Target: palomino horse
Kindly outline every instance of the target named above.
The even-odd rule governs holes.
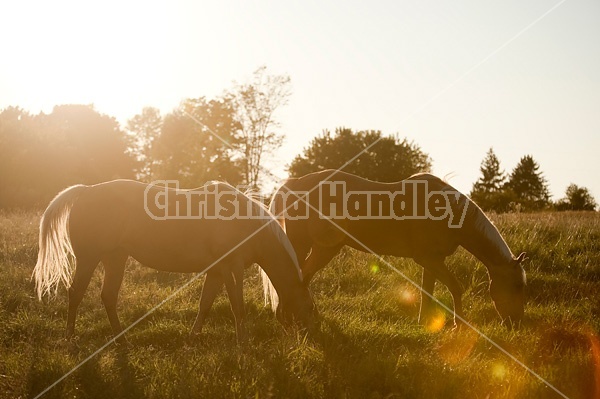
[[[436,279],[448,288],[453,298],[455,315],[463,316],[461,303],[462,287],[444,263],[446,257],[454,253],[460,244],[486,266],[490,279],[490,293],[497,311],[502,319],[510,324],[521,321],[524,311],[525,272],[521,265],[525,257],[524,253],[515,258],[496,228],[476,204],[442,180],[430,174],[417,174],[403,181],[394,183],[378,183],[339,171],[326,170],[301,177],[288,179],[274,195],[270,208],[286,232],[300,261],[305,284],[309,283],[314,274],[332,259],[344,245],[381,255],[388,255],[413,258],[423,268],[422,289],[432,295]],[[431,296],[422,294],[419,321],[424,323],[431,314]],[[269,288],[268,276],[263,274],[266,301],[270,294],[276,300],[276,292]]]
[[[235,320],[238,340],[243,332],[243,299],[242,284],[244,267],[257,262],[268,275],[281,298],[280,305],[276,310],[277,317],[284,323],[294,320],[304,325],[311,321],[313,305],[308,289],[302,283],[301,274],[294,251],[284,232],[269,212],[262,209],[260,204],[225,183],[212,183],[194,190],[179,190],[127,180],[117,180],[91,186],[77,185],[66,189],[56,196],[45,211],[40,224],[39,250],[37,263],[33,272],[39,297],[46,293],[55,294],[61,281],[67,286],[69,299],[66,337],[73,336],[77,309],[98,263],[104,264],[104,278],[101,295],[114,335],[120,334],[122,329],[116,310],[118,293],[122,282],[126,260],[131,256],[142,264],[158,270],[185,273],[202,272],[208,269],[198,313],[192,331],[198,334],[214,299],[224,283],[228,294]],[[75,272],[71,282],[71,257],[75,258]]]

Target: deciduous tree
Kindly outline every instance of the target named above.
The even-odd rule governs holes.
[[[149,107],[145,107],[140,114],[136,115],[127,122],[127,130],[129,134],[130,146],[130,151],[137,161],[136,170],[136,177],[140,180],[148,182],[154,180],[156,172],[156,160],[153,153],[154,143],[161,133],[163,122],[160,112],[157,108]]]
[[[223,180],[235,185],[241,183],[242,178],[240,166],[232,158],[232,149],[227,143],[233,143],[238,126],[233,117],[234,110],[231,103],[227,99],[209,100],[202,98],[184,100],[177,109],[164,117],[160,135],[154,140],[152,152],[155,166],[154,175],[160,179],[178,180],[182,187],[190,188],[199,186],[210,180]]]
[[[127,140],[117,121],[112,117],[99,113],[91,105],[62,105],[55,107],[50,114],[41,113],[37,115],[32,115],[18,108],[8,108],[0,112],[0,184],[0,207],[20,207],[43,206],[60,190],[77,183],[93,184],[118,178],[133,178],[133,160],[127,153]]]
[[[586,187],[580,187],[574,184],[570,184],[566,189],[565,198],[559,200],[556,206],[557,210],[563,211],[566,210],[572,210],[595,211],[597,204],[594,198]]]
[[[415,144],[393,136],[382,136],[382,132],[372,130],[355,132],[346,128],[337,128],[334,135],[327,131],[313,139],[308,147],[304,149],[303,154],[296,156],[289,166],[288,171],[292,177],[298,177],[309,173],[327,169],[337,169],[353,158],[370,145],[377,142],[341,170],[377,181],[389,182],[402,180],[415,173],[429,171],[431,167],[430,157]]]
[[[286,105],[291,94],[290,77],[286,75],[268,75],[265,65],[255,70],[251,82],[237,85],[230,94],[234,109],[234,119],[239,125],[239,131],[236,144],[243,156],[242,162],[245,183],[254,188],[258,187],[261,174],[261,170],[265,155],[281,146],[283,138],[277,131],[279,124],[275,117],[275,112],[281,107]]]

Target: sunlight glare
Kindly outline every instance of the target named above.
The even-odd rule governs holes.
[[[437,350],[441,358],[447,363],[453,365],[459,364],[469,357],[473,350],[478,339],[478,334],[469,328],[468,330],[460,331],[446,338]]]
[[[15,32],[12,46],[19,50],[22,59],[16,66],[8,66],[7,74],[11,76],[11,89],[25,102],[35,98],[36,106],[47,112],[55,105],[72,103],[93,104],[110,113],[137,112],[137,105],[155,91],[164,89],[157,84],[157,77],[168,75],[168,63],[172,58],[169,53],[174,28],[164,6],[148,3],[109,0],[90,7],[89,3],[64,0],[51,2],[35,2],[29,5],[14,1],[10,11],[15,14],[26,14],[30,16],[27,24],[15,25],[11,27]],[[33,13],[27,7],[34,7],[37,11]]]
[[[418,296],[414,287],[408,285],[402,286],[399,291],[399,297],[401,302],[406,305],[412,305],[416,303],[418,298]]]
[[[590,342],[591,349],[593,362],[594,366],[594,375],[596,391],[596,397],[600,397],[600,340],[594,332],[594,330],[590,327],[587,335]]]
[[[496,379],[503,380],[505,379],[508,373],[508,372],[507,368],[503,362],[497,361],[492,366],[492,374]]]
[[[446,317],[444,313],[440,311],[433,316],[427,324],[426,327],[427,331],[431,332],[432,333],[439,332],[445,325],[446,321]]]

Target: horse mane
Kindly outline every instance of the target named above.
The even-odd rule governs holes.
[[[250,188],[241,193],[250,200],[253,205],[253,213],[256,212],[262,222],[268,224],[267,228],[274,234],[277,239],[284,247],[287,253],[290,257],[296,268],[299,277],[302,282],[302,273],[295,251],[284,230],[270,210],[268,206],[262,200],[263,196],[254,189]],[[279,297],[274,287],[265,271],[261,268],[259,268],[260,273],[263,284],[264,297],[266,306],[270,303],[273,311],[275,312],[279,303]],[[267,218],[262,216],[267,214]],[[240,191],[234,188],[235,190]]]
[[[466,227],[483,236],[487,242],[491,243],[493,247],[504,260],[512,260],[514,257],[506,242],[494,224],[478,205],[467,196],[456,189],[448,183],[445,179],[448,175],[443,179],[429,173],[417,173],[410,178],[418,178],[427,180],[432,183],[438,185],[437,189],[445,191],[452,191],[460,194],[459,203],[464,203],[464,206],[467,206],[467,213],[464,221]]]
[[[277,221],[276,217],[271,212],[268,205],[259,200],[263,197],[258,193],[254,192],[247,196],[252,202],[261,212],[266,213],[267,217],[262,219],[269,224],[269,228],[283,245],[290,256],[298,272],[300,278],[302,279],[302,275],[295,251],[283,229]]]
[[[484,236],[487,241],[493,244],[494,247],[503,258],[507,260],[512,260],[514,257],[508,245],[493,222],[476,203],[466,196],[464,197],[469,201],[468,204],[467,216],[465,222],[469,223],[474,230]]]

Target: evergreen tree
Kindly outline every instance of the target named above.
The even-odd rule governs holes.
[[[492,148],[490,148],[481,164],[480,169],[482,175],[474,185],[473,188],[473,192],[488,193],[494,193],[500,191],[505,182],[506,178],[505,172],[500,169],[500,163]]]
[[[514,194],[515,202],[520,204],[522,210],[539,210],[549,205],[550,201],[550,195],[547,182],[539,168],[538,164],[530,154],[522,157],[510,176],[506,187]]]
[[[474,184],[470,196],[483,210],[492,210],[498,212],[507,211],[510,200],[504,188],[506,180],[506,174],[500,167],[500,162],[492,148],[490,148],[481,164],[480,169],[482,175]]]
[[[506,173],[500,167],[500,161],[496,155],[493,148],[490,148],[487,153],[480,166],[481,176],[473,185],[470,195],[471,199],[485,211],[505,212],[509,210],[510,203],[512,199],[510,191],[505,190],[506,180]]]

